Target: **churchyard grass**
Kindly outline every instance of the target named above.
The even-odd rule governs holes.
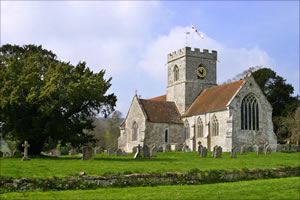
[[[150,173],[154,172],[158,173],[173,172],[187,172],[196,169],[202,170],[219,169],[237,169],[246,168],[250,169],[257,168],[277,168],[291,166],[291,167],[300,166],[300,153],[289,153],[275,152],[269,155],[258,155],[253,152],[247,153],[247,155],[238,155],[237,158],[230,158],[230,153],[223,153],[222,158],[216,159],[212,158],[210,152],[207,158],[200,158],[195,151],[187,153],[181,152],[169,152],[167,153],[158,153],[157,157],[153,157],[149,159],[133,159],[133,154],[129,154],[128,156],[109,156],[106,154],[97,155],[91,160],[83,160],[78,156],[61,156],[60,158],[40,157],[31,157],[31,161],[21,161],[21,158],[0,158],[0,175],[6,177],[18,178],[27,177],[63,177],[77,175],[83,171],[87,173],[87,175],[111,175],[121,173],[121,174],[142,173]]]
[[[0,195],[0,199],[144,199],[201,199],[220,199],[225,200],[229,199],[242,200],[263,200],[268,199],[279,200],[283,200],[287,199],[292,200],[299,200],[300,190],[299,192],[300,184],[300,177],[292,177],[290,178],[244,181],[228,183],[223,183],[199,185],[188,185],[168,186],[146,187],[111,188],[92,190],[57,191],[37,192],[15,193],[6,193]]]

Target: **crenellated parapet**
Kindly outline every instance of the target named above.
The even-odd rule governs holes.
[[[209,59],[217,60],[217,51],[212,50],[211,54],[207,49],[203,49],[202,53],[199,48],[195,48],[193,49],[190,47],[185,47],[181,49],[180,49],[177,51],[171,52],[173,53],[168,54],[168,62],[170,62],[174,60],[185,56],[196,57],[204,58]]]

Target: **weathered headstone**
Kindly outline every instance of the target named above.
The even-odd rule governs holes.
[[[144,145],[143,148],[143,157],[146,158],[150,158],[150,150],[148,146],[146,145]]]
[[[221,158],[222,156],[222,147],[220,146],[218,146],[216,150],[216,153],[215,158]]]
[[[116,152],[116,156],[122,156],[122,152],[123,153],[121,149],[118,149]]]
[[[184,152],[191,152],[191,150],[188,145],[184,144],[182,150]]]
[[[83,147],[82,151],[83,155],[82,160],[89,160],[93,158],[94,152],[92,147],[88,147],[87,145],[87,147]]]
[[[171,150],[171,145],[169,144],[164,144],[163,147],[163,152],[170,152]]]
[[[122,156],[127,156],[128,154],[124,151],[122,151]]]
[[[201,154],[202,159],[203,158],[206,158],[207,156],[207,151],[208,151],[206,147],[203,147]]]
[[[264,150],[263,150],[266,155],[267,153],[267,149],[269,146],[268,142],[266,142],[263,147],[264,147]]]
[[[158,147],[158,152],[163,152],[163,148],[160,144]]]
[[[55,149],[55,150],[52,151],[52,156],[56,157],[60,157],[61,156],[61,152],[60,151]]]
[[[12,152],[12,156],[18,156],[22,155],[20,151],[17,149],[16,149]]]
[[[246,145],[246,152],[254,152],[253,147],[252,145]]]
[[[215,158],[216,156],[218,145],[217,145],[215,146],[214,146],[212,154],[212,157]]]
[[[241,153],[240,151],[241,155],[246,155],[247,151],[246,145],[244,143],[241,147]]]
[[[263,145],[259,145],[258,148],[257,154],[263,154],[264,152],[264,146]]]
[[[200,140],[198,143],[198,155],[200,156],[202,152],[203,146],[202,147]]]
[[[134,153],[134,155],[137,151],[137,146],[136,146],[134,147],[133,148],[132,153]]]
[[[231,152],[231,158],[236,158],[237,156],[237,148],[234,146],[233,145]]]
[[[291,147],[291,152],[297,152],[298,148],[298,145],[294,144],[292,144]]]
[[[175,144],[175,151],[182,151],[183,145],[184,144],[177,144],[179,143]]]
[[[22,144],[22,147],[24,147],[24,155],[22,159],[24,161],[29,161],[30,159],[28,156],[28,149],[30,146],[27,141],[24,141],[24,144]]]
[[[265,153],[266,154],[271,154],[272,150],[269,144],[266,148]]]
[[[4,155],[2,151],[0,151],[0,157],[4,157],[2,156]]]
[[[78,154],[77,150],[72,148],[72,149],[69,150],[69,155],[74,156],[72,155],[77,155]]]
[[[185,152],[185,150],[187,147],[188,146],[184,143],[183,142],[182,148],[182,152]]]
[[[136,150],[137,150],[134,156],[134,159],[140,158],[141,156],[141,149],[142,151],[140,144],[138,145]]]
[[[152,148],[150,150],[150,156],[153,157],[157,156],[157,151],[158,149],[156,145],[152,146]]]
[[[255,144],[251,147],[253,148],[253,152],[256,152],[257,154],[258,150],[258,145]]]

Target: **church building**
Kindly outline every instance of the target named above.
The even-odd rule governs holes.
[[[169,144],[174,147],[177,144],[186,144],[194,151],[196,151],[198,142],[200,142],[211,151],[215,145],[221,146],[225,152],[230,152],[233,146],[240,148],[243,144],[250,145],[261,145],[268,142],[273,151],[276,149],[277,139],[273,131],[272,114],[272,108],[270,104],[255,81],[253,77],[249,76],[243,80],[221,85],[216,85],[217,77],[217,51],[210,52],[204,49],[202,52],[198,48],[192,49],[188,46],[175,52],[169,54],[167,59],[168,67],[168,83],[166,93],[167,94],[149,99],[141,99],[135,93],[127,115],[120,127],[120,136],[118,139],[118,147],[127,152],[132,152],[133,148],[138,145],[162,145]]]

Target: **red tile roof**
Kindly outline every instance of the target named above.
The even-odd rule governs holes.
[[[174,102],[163,101],[151,100],[139,99],[142,105],[147,116],[149,121],[153,122],[170,123],[182,123],[180,114]]]
[[[184,116],[189,116],[198,114],[203,113],[216,111],[220,110],[224,110],[229,102],[233,96],[245,81],[246,80],[241,80],[234,82],[218,86],[217,86],[203,90],[193,103],[185,113]]]
[[[160,96],[149,99],[147,100],[161,101],[166,101],[166,95],[161,95],[163,96]]]

